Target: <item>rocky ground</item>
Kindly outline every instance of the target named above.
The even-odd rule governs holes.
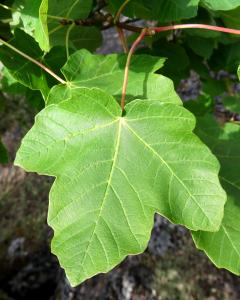
[[[171,224],[160,216],[155,216],[155,224],[147,250],[141,255],[128,257],[125,261],[108,274],[99,275],[87,281],[78,287],[73,289],[69,285],[63,271],[59,266],[57,259],[50,252],[50,244],[52,233],[46,222],[48,202],[48,193],[52,183],[52,179],[34,174],[28,174],[10,164],[6,166],[0,166],[0,290],[0,300],[113,300],[240,300],[240,279],[224,270],[219,270],[214,267],[204,254],[196,250],[191,239],[189,232],[182,227]],[[4,140],[10,153],[10,159],[13,160],[21,138],[33,123],[34,109],[30,108],[22,98],[12,97],[7,103],[5,114],[0,116],[0,132],[4,134]],[[182,82],[181,96],[192,98],[202,88],[195,76],[190,80]]]

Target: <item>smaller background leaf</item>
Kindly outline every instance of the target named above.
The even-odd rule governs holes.
[[[55,33],[50,35],[50,42],[52,47],[55,46],[65,46],[67,51],[71,53],[82,48],[84,48],[90,51],[94,51],[95,50],[100,46],[101,46],[102,40],[102,35],[100,30],[96,27],[90,26],[92,27],[77,26],[73,24],[74,25],[66,26],[62,26],[61,30],[56,31]]]
[[[217,10],[222,10],[226,11],[231,10],[239,6],[240,6],[239,0],[201,0],[201,3],[208,8],[212,10],[219,11]]]
[[[228,123],[223,127],[220,127],[210,114],[203,118],[199,118],[196,132],[201,138],[210,148],[217,157],[221,163],[220,178],[222,184],[228,195],[228,199],[225,208],[223,221],[218,232],[212,233],[200,231],[196,232],[192,232],[193,238],[198,248],[205,251],[216,266],[223,268],[225,268],[238,275],[240,275],[240,201],[240,181],[239,176],[240,154],[240,129],[239,125]]]
[[[50,90],[52,86],[58,83],[55,79],[43,70],[41,68],[5,46],[0,46],[0,57],[1,61],[8,70],[9,73],[14,80],[29,88],[33,90],[40,90],[42,94],[44,99],[46,99]],[[48,54],[44,55],[39,46],[32,37],[25,33],[24,31],[17,29],[15,33],[14,39],[9,42],[18,49],[32,57],[52,69],[55,73],[59,74],[59,67],[65,63],[66,57],[66,53],[64,48],[53,48]],[[10,78],[7,78],[9,83]]]
[[[239,7],[233,10],[221,12],[219,12],[219,14],[223,22],[225,23],[226,27],[240,29],[240,21],[239,17],[240,13],[240,5]],[[237,35],[236,38],[239,38]]]
[[[187,42],[190,48],[198,55],[206,59],[209,59],[211,56],[213,52],[215,45],[215,40],[213,39],[208,38],[208,39],[196,36],[190,36],[187,38]]]
[[[213,98],[206,94],[202,94],[204,95],[200,95],[197,99],[186,101],[183,102],[185,108],[192,112],[195,116],[202,116],[209,112],[213,111],[214,105]]]
[[[161,22],[170,22],[193,17],[197,15],[198,6],[199,0],[177,0],[173,1],[157,0],[132,0],[128,5],[124,11],[124,14],[128,16],[135,17],[146,18],[152,20],[157,20]],[[109,0],[109,8],[114,14],[119,8],[124,1],[125,0]]]
[[[228,96],[224,98],[223,99],[223,103],[226,108],[227,109],[232,112],[239,113],[240,113],[240,96]]]

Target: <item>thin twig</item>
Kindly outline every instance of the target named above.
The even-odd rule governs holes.
[[[124,22],[118,22],[117,21],[116,26],[132,32],[141,33],[141,32],[144,28],[142,27],[134,26],[130,24],[128,24]]]
[[[126,94],[128,81],[129,69],[132,56],[135,51],[136,48],[139,44],[144,38],[146,34],[147,30],[146,28],[144,29],[143,29],[141,33],[135,41],[132,46],[128,54],[127,60],[125,68],[124,79],[123,83],[122,92],[121,105],[122,111],[124,111],[125,103]]]
[[[56,74],[51,70],[47,67],[38,61],[21,51],[13,46],[7,42],[0,38],[0,43],[1,43],[12,50],[28,60],[37,65],[53,77],[58,81],[63,84],[66,84],[66,81],[65,81]]]
[[[10,19],[1,19],[1,22],[5,24],[9,24],[12,20],[12,18],[8,18]]]
[[[71,31],[75,26],[74,22],[73,24],[70,25],[67,30],[65,39],[66,51],[66,56],[68,60],[69,57],[69,38]]]
[[[1,7],[7,10],[14,11],[12,12],[20,11],[20,10],[10,7],[6,5],[0,3],[0,7]]]
[[[65,21],[67,24],[67,25],[73,23],[74,21],[74,19],[67,18],[59,16],[56,16],[50,15],[48,13],[47,18],[59,21],[61,23]],[[62,25],[64,25],[63,23]]]
[[[126,6],[131,0],[125,0],[124,2],[119,9],[116,14],[114,18],[114,24],[118,23],[121,15]]]
[[[119,38],[120,40],[125,54],[127,54],[129,50],[128,47],[127,41],[123,30],[122,28],[116,27],[117,33],[118,31]]]

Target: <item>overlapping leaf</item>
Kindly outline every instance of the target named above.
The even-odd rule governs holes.
[[[76,285],[99,272],[106,272],[123,260],[126,255],[139,253],[145,249],[152,229],[154,213],[157,212],[165,216],[173,222],[182,224],[193,230],[218,230],[222,219],[226,195],[219,183],[218,176],[219,165],[216,159],[207,148],[192,132],[195,125],[194,117],[180,105],[148,100],[136,100],[129,103],[123,117],[120,107],[113,97],[100,90],[81,88],[71,99],[47,107],[38,115],[34,126],[25,137],[19,150],[15,163],[29,171],[55,176],[56,180],[51,190],[48,222],[55,232],[52,244],[52,250],[58,257],[72,285]]]
[[[45,71],[40,68],[31,62],[27,60],[20,55],[5,46],[1,46],[0,49],[0,57],[1,61],[9,71],[12,76],[19,82],[24,85],[32,89],[39,89],[42,93],[45,98],[48,94],[50,89]],[[43,57],[43,53],[33,39],[22,31],[16,29],[14,38],[11,42],[12,45],[34,58],[41,61]]]
[[[198,55],[206,59],[209,59],[211,56],[216,45],[216,41],[213,39],[208,38],[208,39],[196,36],[190,36],[187,38],[187,42],[190,48]]]
[[[169,1],[161,0],[131,0],[128,4],[124,11],[124,14],[133,17],[138,17],[148,19],[152,19],[157,20],[163,22],[168,22],[195,17],[198,11],[198,5],[203,6],[211,10],[216,11],[229,11],[238,8],[240,5],[239,0],[221,0],[223,1],[215,0],[173,0]],[[109,0],[109,8],[112,12],[116,12],[122,4],[123,4],[124,0]]]
[[[11,18],[11,12],[0,6],[0,34],[1,38],[8,39],[11,37],[11,33],[9,23],[8,23],[5,21]]]
[[[159,0],[152,0],[151,11],[153,15],[154,19],[156,19],[162,22],[167,22],[176,21],[182,19],[190,18],[196,15],[197,15],[198,6],[199,0],[175,0],[171,1]],[[149,2],[148,0],[144,0],[146,4],[147,6]]]
[[[210,61],[209,62],[210,67],[214,70],[223,70],[221,69],[231,72],[235,72],[237,67],[239,66],[240,60],[240,41],[239,41],[229,45],[223,45],[219,44],[218,48],[214,50],[213,54]]]
[[[225,10],[223,11],[231,10],[239,6],[240,6],[240,4],[239,0],[220,0],[222,1],[216,0],[201,0],[201,3],[207,7],[212,10]]]
[[[190,18],[196,16],[197,14],[199,0],[173,0],[169,1],[161,0],[132,0],[128,5],[124,11],[125,14],[132,16],[151,19],[158,20],[162,22],[167,22],[176,21],[181,19]],[[109,0],[111,10],[116,12],[124,1],[125,0]]]
[[[202,232],[202,231],[193,233],[194,240],[198,248],[204,250],[213,262],[219,267],[225,268],[236,274],[240,275],[240,191],[240,178],[239,174],[240,156],[239,157],[240,149],[240,129],[239,125],[227,123],[224,127],[220,127],[213,118],[213,117],[209,115],[204,118],[199,119],[197,130],[198,135],[207,143],[219,160],[221,164],[220,178],[223,186],[228,194],[228,198],[224,214],[224,218],[219,231],[215,233]]]
[[[51,87],[57,83],[57,81],[38,66],[33,63],[20,55],[14,51],[5,46],[0,46],[0,60],[8,70],[11,76],[20,83],[31,89],[36,90],[40,90],[44,98],[46,99]],[[66,59],[66,54],[64,49],[60,48],[53,48],[51,52],[46,55],[42,52],[38,45],[31,36],[20,30],[15,30],[14,39],[9,42],[19,50],[30,56],[35,59],[41,62],[57,73],[60,66],[63,65]]]
[[[104,55],[94,55],[86,50],[79,50],[69,57],[68,63],[61,69],[68,83],[67,85],[60,85],[53,88],[50,93],[48,100],[48,104],[60,102],[60,101],[71,98],[75,93],[78,93],[79,88],[86,87],[98,87],[119,98],[121,97],[124,70],[126,62],[126,55],[118,54]],[[165,59],[148,55],[135,55],[132,60],[130,68],[127,96],[127,100],[130,101],[139,98],[143,99],[160,100],[164,102],[180,103],[180,100],[175,91],[171,80],[161,75],[155,74],[153,73],[162,67]]]
[[[188,109],[190,111],[196,116],[202,116],[213,111],[214,109],[214,103],[212,97],[211,97],[207,94],[204,93],[201,95],[196,99],[192,100],[184,101],[184,107]]]
[[[97,49],[97,48],[101,46],[102,38],[102,36],[100,30],[96,27],[90,26],[92,27],[86,27],[78,26],[74,24],[73,24],[69,26],[61,26],[62,28],[51,35],[50,36],[51,47],[56,46],[65,46],[68,52],[70,52],[84,48],[90,50],[88,51],[93,51]]]
[[[13,7],[13,17],[14,23],[22,21],[22,27],[20,23],[21,28],[25,30],[25,32],[33,36],[38,43],[41,49],[45,51],[49,51],[49,44],[48,33],[47,22],[48,0],[36,0],[32,1],[24,0],[15,0]]]
[[[226,26],[226,27],[240,29],[240,22],[239,18],[240,12],[240,5],[239,3],[239,7],[233,10],[220,12],[221,19],[222,19]]]
[[[23,85],[21,84],[14,78],[12,76],[6,68],[4,67],[1,73],[2,77],[0,84],[0,88],[2,92],[12,95],[20,95],[26,98],[26,100],[28,104],[34,107],[39,111],[45,106],[45,103],[40,91],[36,90],[32,90],[27,88]],[[6,101],[2,101],[1,102],[2,98],[0,93],[0,113],[3,108]]]
[[[65,19],[82,19],[87,18],[91,10],[92,6],[93,0],[70,0],[66,1],[62,0],[50,0],[48,4],[49,8],[48,9],[48,14],[51,16],[59,17]]]
[[[62,0],[60,1],[55,0],[51,1],[48,1],[49,8],[48,11],[48,20],[47,24],[49,33],[50,46],[62,45],[73,48],[73,49],[86,48],[90,50],[95,50],[101,43],[101,34],[99,28],[90,27],[86,28],[74,25],[74,20],[84,19],[87,18],[91,10],[93,1],[91,0],[75,0],[66,1]],[[72,24],[65,25],[60,23],[61,18],[63,20],[72,20]]]
[[[232,112],[240,114],[240,98],[237,94],[236,96],[227,96],[223,98],[223,103],[226,108],[227,109]]]
[[[199,24],[206,24],[216,26],[217,24],[212,12],[205,9],[206,8],[200,7],[199,7],[197,16],[188,21],[188,23]],[[216,31],[204,30],[200,30],[196,28],[192,28],[185,31],[185,33],[190,35],[193,37],[201,37],[206,39],[211,38],[215,39],[213,38],[221,37],[221,33]],[[223,12],[224,14],[227,12]]]
[[[160,70],[161,74],[165,75],[173,80],[176,86],[178,85],[181,79],[189,76],[189,67],[190,63],[189,58],[185,50],[182,46],[177,43],[169,42],[163,39],[161,39],[154,43],[153,44],[150,54],[162,57],[167,57],[167,60],[163,68]]]
[[[1,72],[2,77],[0,85],[1,91],[6,93],[13,94],[19,94],[24,95],[27,89],[27,88],[21,84],[14,78],[12,76],[8,70],[4,67]]]

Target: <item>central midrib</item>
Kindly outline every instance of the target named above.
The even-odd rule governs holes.
[[[87,254],[97,228],[100,218],[102,214],[103,208],[105,204],[111,183],[118,155],[119,151],[120,140],[122,125],[122,119],[120,116],[119,120],[119,124],[117,132],[117,136],[115,146],[114,148],[116,149],[114,155],[110,173],[108,181],[104,195],[101,205],[100,209],[99,214],[95,223],[95,225],[89,241],[86,249],[85,253],[81,262],[82,267],[83,265]]]

